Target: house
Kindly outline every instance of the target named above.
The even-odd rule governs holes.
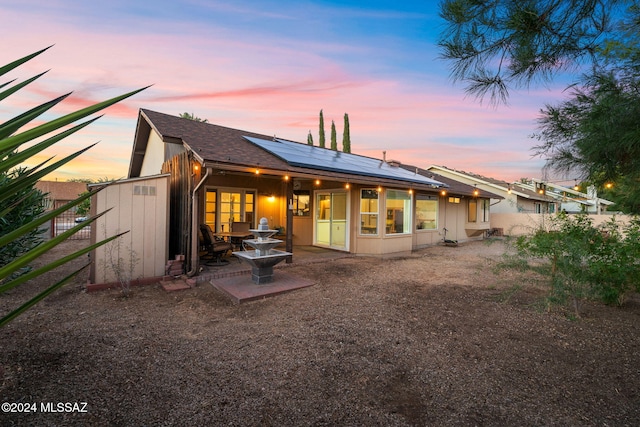
[[[587,188],[587,193],[580,192],[579,189],[565,187],[555,183],[543,181],[535,179],[530,179],[525,182],[519,183],[520,187],[529,189],[531,191],[542,191],[547,197],[552,198],[559,207],[559,209],[568,213],[604,214],[608,207],[614,205],[614,202],[598,197],[595,187],[591,186]]]
[[[198,228],[205,223],[217,234],[232,231],[235,222],[248,222],[256,229],[260,218],[267,218],[269,227],[281,231],[287,251],[295,254],[294,246],[311,245],[349,253],[378,255],[405,252],[441,242],[446,228],[447,238],[462,241],[481,238],[489,227],[489,198],[494,196],[481,189],[454,182],[444,177],[439,181],[431,171],[404,167],[397,162],[341,152],[261,134],[181,118],[145,109],[140,109],[132,150],[128,179],[111,184],[108,193],[112,201],[100,205],[103,209],[113,208],[96,227],[112,232],[143,226],[143,217],[152,210],[154,221],[160,220],[158,236],[129,236],[125,246],[137,254],[137,259],[148,259],[145,248],[152,245],[157,263],[143,275],[158,274],[167,260],[185,257],[185,273],[197,274],[199,263]],[[128,218],[139,214],[137,226]],[[162,250],[162,237],[166,232],[166,245]],[[157,200],[167,198],[163,213],[163,203]],[[96,260],[104,258],[104,254],[97,253]]]
[[[510,235],[526,234],[544,225],[549,214],[555,214],[563,210],[568,213],[590,213],[595,224],[600,224],[611,219],[610,215],[602,215],[607,206],[611,206],[613,202],[597,197],[594,190],[590,189],[587,194],[549,182],[533,179],[529,179],[511,183],[467,172],[458,171],[441,166],[429,166],[428,170],[454,180],[492,193],[502,197],[501,199],[491,197],[491,228],[501,234]]]
[[[426,169],[456,181],[462,183],[490,192],[501,198],[492,198],[491,203],[491,212],[496,213],[553,213],[557,211],[557,199],[545,194],[538,188],[517,182],[510,183],[505,181],[479,175],[474,173],[455,170],[441,166],[432,165]]]
[[[35,183],[35,188],[45,194],[46,211],[57,209],[78,198],[79,195],[87,191],[87,184],[79,182],[49,181],[41,180]],[[54,237],[74,226],[77,218],[76,211],[77,207],[74,207],[53,218],[50,224],[49,237]],[[73,239],[85,239],[89,237],[89,230],[87,227],[70,237]]]

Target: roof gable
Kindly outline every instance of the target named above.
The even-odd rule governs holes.
[[[330,162],[320,165],[304,164],[285,159],[281,153],[275,154],[267,149],[265,143],[256,144],[255,141],[277,142],[290,148],[311,147],[306,144],[280,139],[270,136],[182,118],[141,108],[138,123],[130,167],[129,177],[139,176],[150,131],[153,129],[165,143],[178,143],[194,154],[198,160],[222,169],[226,167],[259,168],[263,170],[280,171],[284,173],[319,176],[331,179],[363,183],[369,185],[411,185],[415,188],[433,189],[447,185],[415,174],[403,172],[393,174],[375,175],[375,168],[365,175],[356,173],[353,169],[332,167]],[[314,147],[314,151],[328,153],[324,156],[348,157],[353,160],[358,159],[363,163],[381,165],[386,171],[393,170],[392,166],[383,161],[354,154],[337,152],[326,148]]]

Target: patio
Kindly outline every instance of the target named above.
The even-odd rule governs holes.
[[[288,266],[321,262],[354,256],[348,253],[311,246],[296,246],[293,251],[293,262],[289,264],[283,262],[275,266],[273,282],[259,285],[252,282],[251,277],[251,267],[233,255],[227,255],[224,259],[228,262],[223,265],[209,265],[201,264],[202,271],[196,279],[196,283],[209,283],[220,292],[228,297],[235,304],[266,298],[313,285],[314,282],[291,275],[284,271]]]

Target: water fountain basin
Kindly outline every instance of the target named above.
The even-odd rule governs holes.
[[[243,248],[248,245],[255,249],[233,252],[239,259],[249,264],[252,268],[252,279],[254,283],[259,284],[270,283],[273,279],[273,267],[288,256],[292,255],[292,253],[274,249],[283,240],[269,238],[279,231],[269,229],[267,218],[262,217],[258,229],[249,229],[255,238],[243,240]]]
[[[257,256],[265,255],[269,255],[273,249],[281,243],[282,243],[282,240],[267,238],[269,239],[247,239],[243,240],[243,246],[248,245],[253,248]]]
[[[250,250],[233,252],[233,255],[250,265],[252,269],[252,279],[255,284],[264,284],[272,282],[273,278],[273,267],[283,260],[292,253],[274,249],[270,249],[268,254],[264,254],[264,251]]]

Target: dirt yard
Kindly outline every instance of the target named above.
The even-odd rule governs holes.
[[[2,410],[28,406],[32,414],[0,413],[0,424],[51,426],[86,425],[372,426],[447,425],[538,426],[640,426],[640,300],[635,296],[622,308],[586,305],[583,318],[575,320],[559,309],[546,311],[542,283],[530,273],[496,272],[491,268],[504,250],[503,242],[477,242],[455,247],[432,247],[403,258],[383,259],[361,257],[285,266],[286,273],[314,280],[314,286],[268,299],[234,306],[208,283],[190,290],[168,293],[159,286],[135,288],[127,299],[116,290],[85,293],[82,279],[65,287],[0,331],[0,403],[16,403]],[[25,299],[28,291],[22,287],[0,297],[1,313]],[[67,242],[64,251],[83,243]]]

